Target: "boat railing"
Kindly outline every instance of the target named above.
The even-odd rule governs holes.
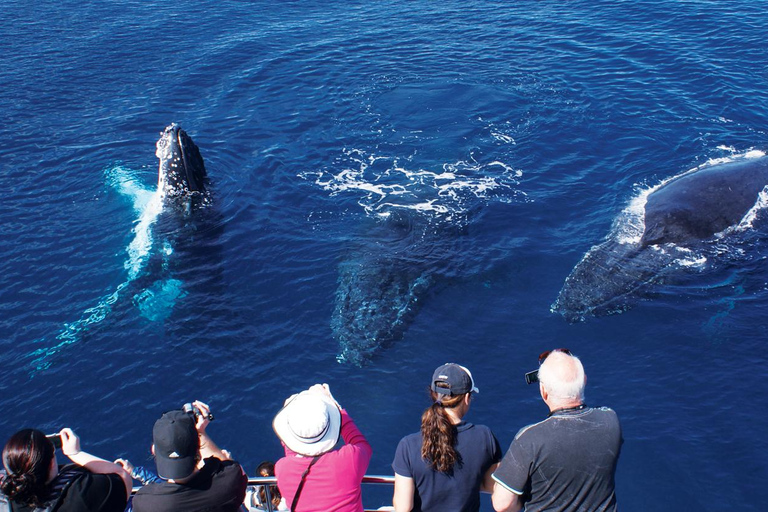
[[[275,510],[272,505],[270,490],[269,485],[275,485],[277,481],[276,477],[272,476],[266,477],[248,477],[248,486],[264,486],[266,497],[264,505],[266,512],[274,512]],[[364,475],[362,482],[364,484],[375,484],[394,485],[394,476],[382,475]],[[380,508],[378,509],[365,509],[365,512],[373,512],[382,510],[386,510],[386,508]],[[140,487],[133,487],[133,493],[135,493]]]

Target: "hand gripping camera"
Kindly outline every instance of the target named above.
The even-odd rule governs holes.
[[[182,407],[182,411],[188,414],[193,416],[196,423],[202,414],[199,408],[195,407],[192,403],[185,403]],[[214,421],[214,416],[210,411],[206,418],[210,421]]]

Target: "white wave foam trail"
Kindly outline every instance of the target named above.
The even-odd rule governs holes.
[[[126,280],[117,286],[113,292],[99,299],[96,305],[85,310],[80,319],[72,323],[65,324],[55,339],[57,343],[52,346],[35,350],[30,355],[34,358],[32,362],[32,374],[46,369],[51,366],[50,357],[68,346],[78,342],[82,334],[92,326],[101,322],[108,316],[121,293],[140,273],[146,262],[153,243],[152,227],[163,208],[161,192],[147,189],[138,181],[130,170],[121,166],[116,166],[105,171],[106,184],[121,194],[131,199],[133,208],[137,215],[133,229],[134,237],[126,248],[127,258],[124,264],[127,273]]]
[[[341,168],[299,173],[300,178],[312,181],[333,196],[341,194],[357,196],[357,202],[369,216],[387,217],[395,210],[408,210],[446,220],[461,217],[470,205],[478,202],[500,202],[527,201],[526,195],[517,188],[523,173],[502,162],[481,163],[473,160],[442,164],[440,169],[434,170],[409,168],[397,158],[370,154],[362,150],[348,148],[339,163]]]

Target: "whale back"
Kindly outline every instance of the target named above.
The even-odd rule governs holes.
[[[688,243],[707,239],[731,226],[738,224],[756,203],[760,193],[768,183],[768,157],[759,157],[705,167],[673,179],[649,195],[645,207],[645,230],[641,240],[641,246],[670,243],[684,246]]]

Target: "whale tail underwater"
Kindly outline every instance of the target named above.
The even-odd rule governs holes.
[[[126,248],[127,259],[124,263],[126,274],[125,280],[110,293],[101,298],[95,305],[85,310],[79,319],[74,322],[65,324],[56,337],[54,345],[37,349],[31,353],[33,373],[48,368],[51,364],[50,358],[68,346],[78,342],[89,329],[103,321],[110,313],[120,297],[137,281],[149,281],[152,285],[135,293],[133,301],[144,317],[150,320],[164,319],[169,314],[174,302],[185,295],[181,281],[172,278],[157,280],[145,279],[149,260],[153,253],[160,253],[163,267],[167,266],[167,258],[173,254],[175,248],[168,242],[156,243],[155,227],[161,214],[165,212],[174,212],[178,215],[187,216],[197,209],[210,203],[207,172],[199,149],[190,136],[178,125],[174,123],[165,128],[156,144],[156,155],[159,160],[157,189],[149,189],[142,185],[131,171],[121,166],[115,166],[105,171],[107,183],[119,193],[131,199],[133,208],[137,216],[132,232],[134,236]]]
[[[708,259],[721,257],[712,245],[751,225],[756,213],[768,204],[768,195],[764,190],[768,182],[768,158],[762,152],[754,151],[728,161],[709,163],[678,175],[640,194],[614,222],[614,226],[604,242],[591,248],[569,275],[551,309],[572,322],[585,320],[589,316],[599,316],[622,312],[630,308],[639,296],[652,285],[659,283],[682,269]]]

